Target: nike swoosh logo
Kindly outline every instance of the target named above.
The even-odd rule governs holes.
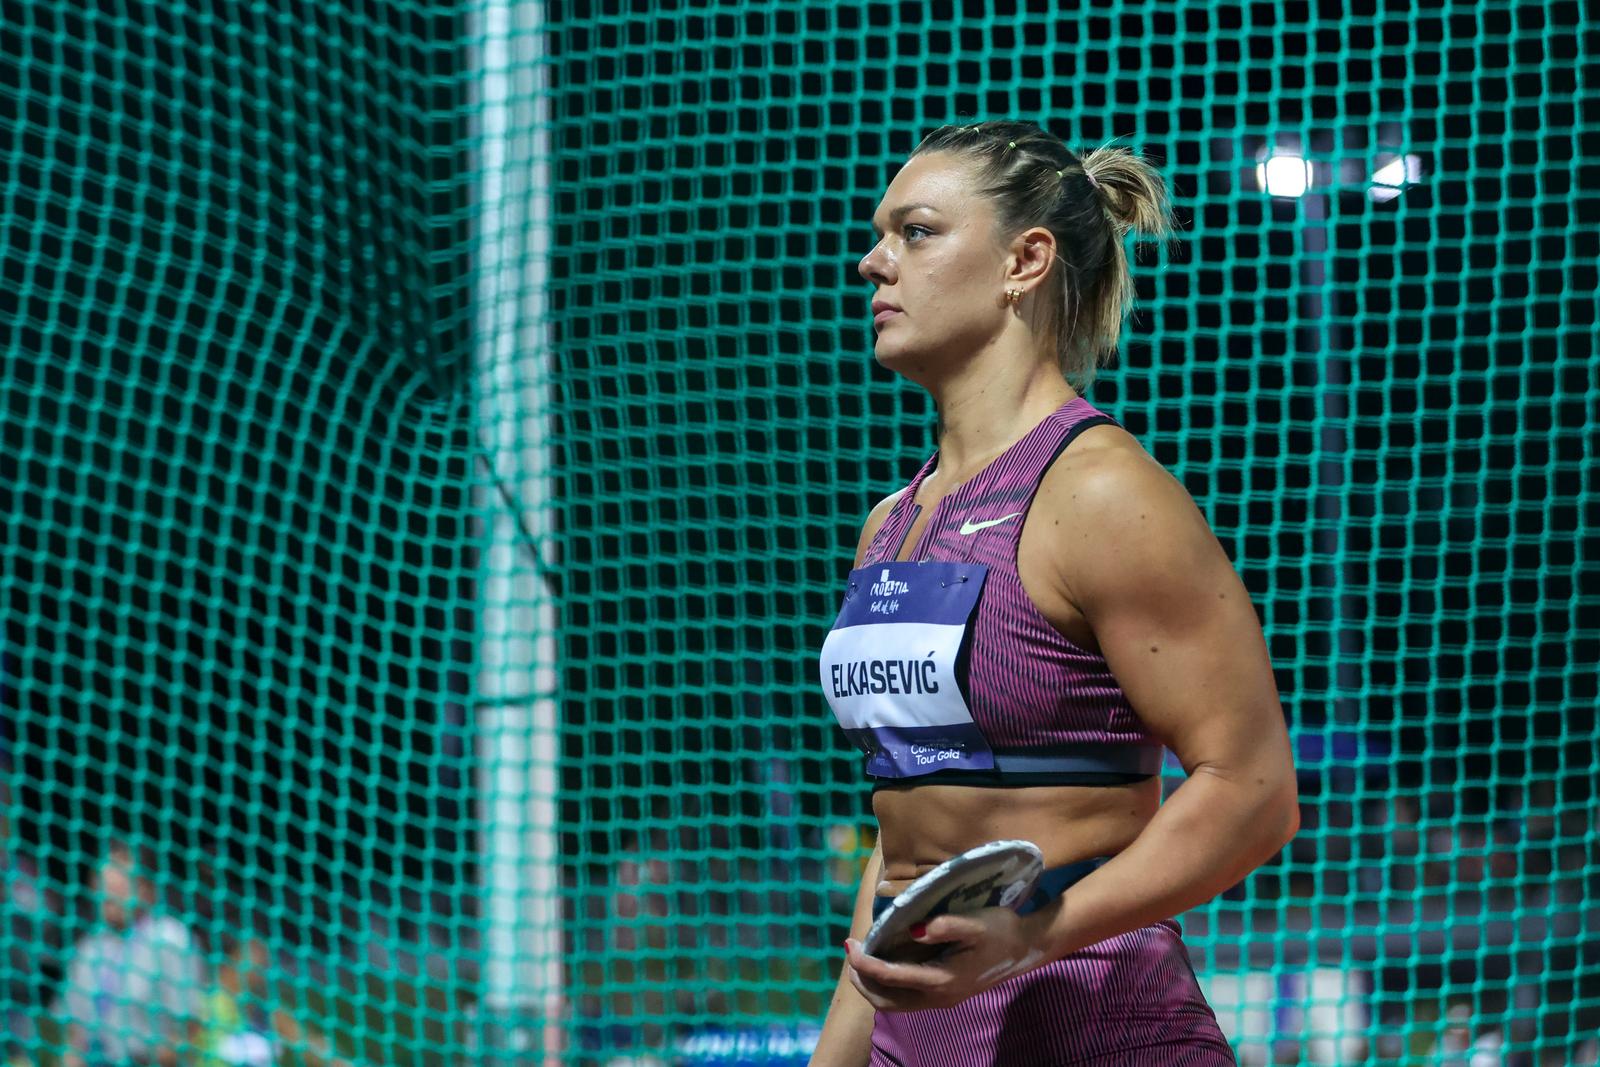
[[[958,531],[962,535],[969,535],[979,530],[1005,522],[1024,513],[1017,512],[996,519],[976,522],[969,520],[965,521]]]

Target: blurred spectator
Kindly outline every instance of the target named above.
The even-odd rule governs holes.
[[[58,895],[43,888],[34,862],[16,849],[10,818],[10,767],[0,753],[0,940],[5,948],[0,957],[0,1052],[11,1067],[32,1064],[30,1052],[37,1040],[35,1016],[43,1006],[51,976],[59,976],[60,920],[62,903]]]
[[[1363,845],[1362,890],[1373,895],[1390,894],[1404,899],[1417,892],[1421,881],[1421,866],[1426,849],[1425,833],[1421,805],[1416,795],[1401,793],[1389,798],[1375,798],[1367,801],[1364,821],[1367,831]]]
[[[199,1009],[204,979],[203,964],[189,931],[178,919],[153,910],[153,888],[136,868],[132,851],[120,842],[110,848],[94,879],[99,922],[75,947],[56,1011],[66,1026],[66,1049],[61,1059],[62,1067],[124,1067],[129,1064],[175,1067]]]
[[[1501,1067],[1505,1062],[1501,1049],[1504,1043],[1502,1035],[1497,1029],[1487,1028],[1475,1033],[1470,1005],[1458,1004],[1448,1009],[1447,1016],[1447,1029],[1433,1050],[1434,1062],[1447,1067]]]
[[[838,823],[827,828],[826,844],[829,855],[828,869],[831,880],[843,895],[841,902],[847,909],[852,909],[856,893],[876,843],[876,827],[850,823]]]
[[[1265,1067],[1270,1064],[1339,1065],[1367,1062],[1367,1034],[1371,1027],[1371,990],[1369,977],[1360,971],[1333,967],[1312,968],[1304,971],[1280,967],[1276,970],[1209,974],[1200,980],[1223,1032],[1235,1047],[1240,1067]]]
[[[275,999],[270,978],[273,962],[269,947],[259,939],[229,941],[229,949],[217,966],[215,983],[205,998],[202,1017],[195,1024],[195,1043],[200,1051],[197,1067],[270,1067],[292,1051],[308,1067],[349,1067],[348,1063],[336,1056],[322,1036],[298,1023],[285,1009],[273,1007]]]

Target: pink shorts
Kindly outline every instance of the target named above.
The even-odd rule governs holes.
[[[911,1012],[878,1012],[875,1021],[870,1062],[873,1067],[1232,1067],[1237,1061],[1200,989],[1176,923],[1167,921],[1120,935],[1008,981],[951,1008]]]

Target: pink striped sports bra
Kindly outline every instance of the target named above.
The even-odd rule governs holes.
[[[1080,397],[1066,403],[936,506],[909,560],[895,561],[919,508],[914,502],[918,486],[936,465],[937,451],[927,460],[875,535],[859,567],[851,571],[841,610],[823,645],[820,667],[823,690],[846,735],[866,753],[867,772],[878,786],[943,782],[986,785],[1119,784],[1159,773],[1163,748],[1139,719],[1102,656],[1068,640],[1044,618],[1022,586],[1017,570],[1017,544],[1029,506],[1045,471],[1078,434],[1091,426],[1116,423]]]

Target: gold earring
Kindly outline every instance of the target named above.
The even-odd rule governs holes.
[[[1014,303],[1019,301],[1023,295],[1024,290],[1017,288],[1007,289],[1007,300]]]

